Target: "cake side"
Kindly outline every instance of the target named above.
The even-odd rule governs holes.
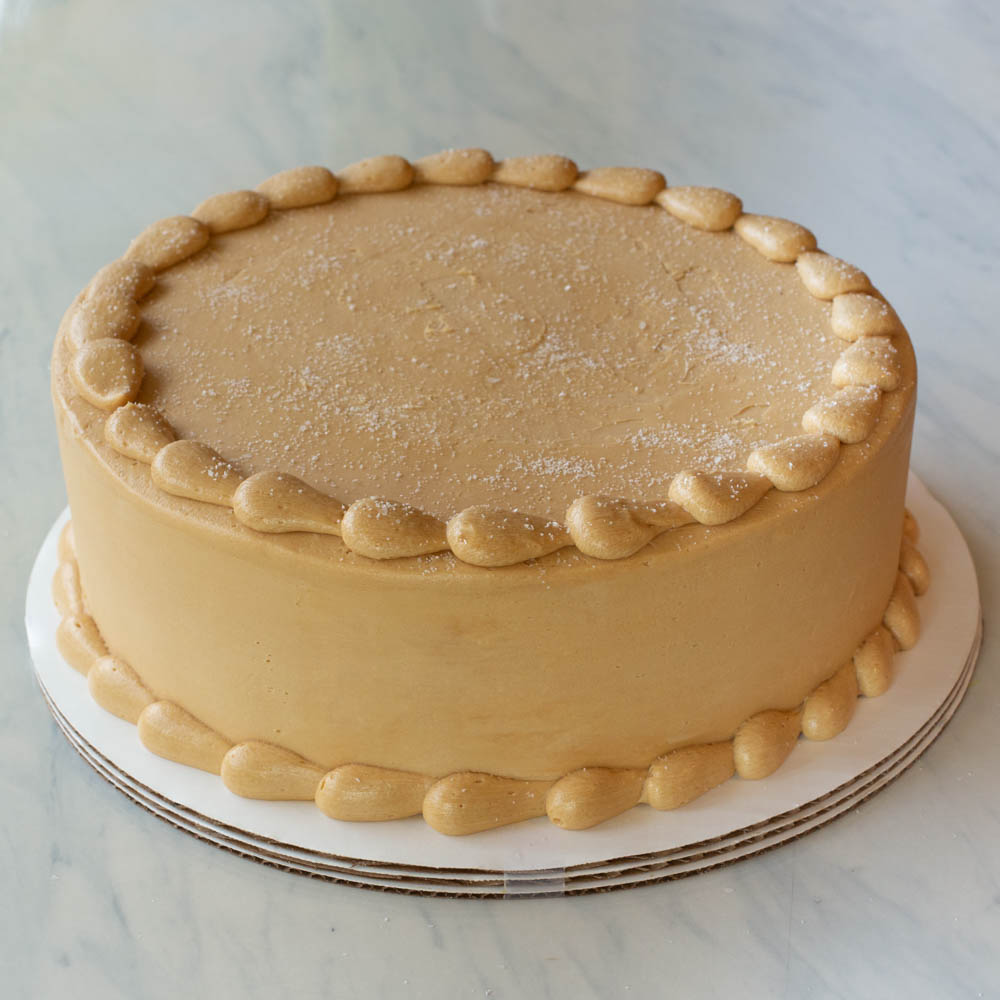
[[[53,581],[53,598],[63,617],[56,638],[65,660],[86,675],[92,696],[104,709],[136,725],[147,749],[180,763],[219,774],[232,792],[252,798],[313,800],[331,818],[353,821],[382,821],[420,814],[439,832],[454,835],[474,833],[546,814],[553,823],[567,829],[587,829],[643,802],[659,810],[678,808],[736,774],[745,779],[760,779],[774,772],[794,748],[800,734],[811,740],[829,740],[849,724],[859,695],[873,698],[885,692],[892,682],[894,649],[911,647],[919,637],[920,621],[914,597],[927,590],[929,571],[916,546],[917,524],[908,514],[904,522],[897,578],[881,623],[855,650],[851,659],[793,709],[763,711],[744,721],[730,740],[685,747],[660,756],[644,769],[584,767],[553,781],[516,780],[479,772],[457,771],[439,780],[416,773],[350,763],[327,771],[279,746],[255,740],[234,745],[172,702],[157,700],[128,664],[111,655],[84,604],[71,523],[66,525],[59,541],[60,563]]]
[[[436,775],[463,768],[522,778],[551,778],[584,765],[639,766],[676,745],[727,738],[744,718],[764,708],[791,707],[850,656],[857,643],[878,624],[895,581],[912,416],[912,391],[890,396],[879,427],[866,444],[854,446],[819,487],[797,494],[772,493],[740,519],[721,527],[691,526],[666,533],[626,561],[597,561],[569,550],[538,561],[486,572],[445,555],[377,563],[347,552],[337,538],[303,534],[261,535],[237,523],[228,512],[151,489],[140,464],[102,453],[79,431],[73,398],[60,397],[63,460],[78,539],[80,570],[88,605],[116,655],[135,666],[155,693],[183,706],[228,738],[273,740],[326,767],[352,760]]]

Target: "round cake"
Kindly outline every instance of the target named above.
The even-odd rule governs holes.
[[[52,386],[72,519],[55,585],[62,651],[102,706],[133,723],[152,752],[220,774],[231,791],[258,798],[313,799],[333,819],[393,819],[421,813],[440,832],[468,833],[543,814],[565,828],[584,829],[640,803],[674,809],[729,777],[762,778],[779,766],[801,736],[826,740],[847,726],[857,697],[887,689],[894,650],[913,645],[919,626],[915,600],[928,578],[903,511],[917,378],[913,353],[900,320],[862,271],[819,250],[811,232],[786,220],[744,213],[739,198],[714,188],[669,187],[657,171],[613,167],[581,172],[563,156],[495,160],[483,150],[451,150],[416,162],[381,156],[338,171],[299,167],[151,226],[92,280],[67,313],[55,345]]]

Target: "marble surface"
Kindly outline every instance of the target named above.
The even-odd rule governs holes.
[[[173,2],[0,0],[0,677],[0,992],[5,998],[332,997],[554,997],[681,996],[810,997],[988,997],[1000,995],[1000,737],[1000,652],[990,629],[999,611],[1000,351],[996,341],[1000,14],[989,0],[792,3],[491,0],[434,2]],[[817,232],[823,246],[865,267],[902,314],[917,346],[922,380],[913,465],[965,531],[979,567],[988,630],[977,676],[951,727],[908,774],[859,810],[805,839],[750,862],[663,886],[577,899],[462,902],[390,896],[315,882],[252,865],[186,837],[131,805],[80,761],[54,726],[32,681],[21,616],[27,573],[40,539],[65,502],[47,395],[48,353],[58,319],[79,286],[151,219],[189,209],[207,193],[252,184],[276,169],[308,161],[338,165],[374,152],[415,155],[466,143],[509,154],[553,149],[591,165],[622,162],[659,166],[672,181],[731,186],[751,209],[801,219]]]

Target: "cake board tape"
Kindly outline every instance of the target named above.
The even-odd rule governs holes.
[[[679,877],[682,868],[718,866],[727,851],[736,857],[795,837],[820,816],[832,817],[851,786],[865,782],[873,788],[900,761],[907,745],[934,737],[928,727],[950,704],[953,712],[971,675],[980,617],[974,566],[957,525],[913,476],[907,500],[922,526],[921,548],[932,568],[935,583],[921,601],[925,632],[915,649],[897,655],[895,684],[885,696],[861,702],[849,729],[829,743],[801,742],[782,769],[763,782],[730,781],[678,811],[663,814],[642,806],[584,834],[562,831],[542,819],[466,838],[444,838],[426,827],[419,818],[386,824],[348,824],[326,819],[309,803],[272,803],[237,799],[215,777],[152,756],[140,745],[132,726],[107,714],[88,698],[85,679],[61,661],[52,639],[58,619],[47,592],[56,561],[55,541],[66,514],[56,523],[40,552],[29,585],[26,625],[39,680],[59,715],[60,725],[92,766],[99,755],[108,781],[130,782],[130,797],[146,794],[141,804],[198,837],[291,870],[360,884],[356,879],[383,880],[397,891],[413,891],[409,878],[427,886],[444,884],[467,894],[531,895],[591,891],[614,885],[623,872],[650,868],[649,878]]]

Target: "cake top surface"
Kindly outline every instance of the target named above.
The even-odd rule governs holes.
[[[554,195],[499,183],[470,187],[422,185],[393,193],[349,195],[309,208],[273,212],[256,226],[215,236],[207,248],[164,272],[142,304],[143,325],[135,339],[146,371],[139,400],[160,410],[180,437],[204,442],[249,475],[264,470],[285,471],[346,503],[371,495],[402,501],[442,518],[481,503],[561,519],[573,498],[596,493],[650,500],[663,497],[671,476],[685,467],[713,471],[742,467],[753,448],[799,433],[803,410],[829,392],[830,371],[845,345],[830,333],[830,304],[808,294],[793,267],[768,260],[732,232],[702,232],[654,205],[636,207],[569,192]]]
[[[68,390],[80,429],[123,477],[188,517],[212,506],[232,511],[207,518],[225,531],[235,523],[262,534],[336,535],[351,556],[387,561],[450,552],[462,562],[489,568],[530,562],[571,546],[590,559],[625,560],[664,532],[695,523],[715,527],[741,518],[771,491],[811,491],[838,465],[843,447],[862,460],[887,398],[911,396],[916,374],[905,328],[862,270],[820,251],[812,232],[788,220],[743,212],[740,198],[711,187],[669,187],[659,172],[623,166],[581,172],[571,160],[553,154],[496,161],[485,149],[447,150],[411,163],[398,156],[374,157],[343,168],[303,167],[275,174],[256,188],[212,196],[187,215],[155,221],[93,279],[64,317],[53,373],[60,392]],[[903,412],[898,399],[887,406],[890,424]]]

